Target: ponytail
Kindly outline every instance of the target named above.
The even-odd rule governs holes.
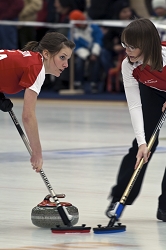
[[[39,42],[35,41],[31,41],[29,42],[20,50],[25,51],[33,51],[38,52],[39,51],[38,48]]]
[[[67,47],[71,49],[72,51],[75,47],[75,43],[74,42],[67,39],[63,34],[56,32],[49,32],[44,35],[44,36],[40,41],[40,42],[35,41],[31,41],[26,44],[21,50],[24,51],[31,51],[38,52],[42,54],[43,50],[47,50],[53,55],[58,53],[63,47]]]

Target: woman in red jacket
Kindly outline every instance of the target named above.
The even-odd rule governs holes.
[[[1,96],[0,105],[0,110],[7,112],[11,110],[13,105],[9,99],[4,98],[3,93],[12,94],[25,90],[24,96],[24,100],[22,116],[22,121],[32,149],[31,164],[38,173],[42,167],[43,162],[42,155],[42,151],[39,137],[37,120],[35,112],[37,97],[40,91],[45,79],[45,74],[51,74],[57,77],[68,67],[68,61],[72,54],[73,49],[75,48],[75,44],[67,39],[64,35],[56,32],[50,32],[43,37],[40,42],[33,41],[28,43],[22,50],[0,50],[0,93],[1,91],[0,98]]]

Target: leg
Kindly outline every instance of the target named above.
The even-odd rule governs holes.
[[[92,61],[93,60],[89,60],[88,71],[88,81],[91,82],[95,82],[95,83],[99,82],[101,77],[100,72],[100,64],[99,57],[96,57],[96,60]]]
[[[142,107],[144,119],[145,134],[147,142],[148,142],[152,134],[161,115],[162,111],[162,106],[165,100],[166,99],[164,95],[162,97],[162,91],[161,93],[158,91],[154,89],[144,86],[146,85],[140,84],[140,91],[141,95]],[[119,201],[134,171],[134,167],[136,160],[136,156],[138,148],[136,140],[134,140],[132,146],[129,150],[129,153],[123,158],[118,175],[117,179],[117,183],[112,189],[112,193],[111,191],[110,197],[112,197],[112,202],[116,202]],[[127,200],[126,204],[128,205],[132,204],[138,195],[140,191],[146,169],[148,164],[145,164],[135,183]],[[149,161],[154,153],[158,143],[157,139],[151,151],[151,155]]]
[[[162,193],[159,197],[159,207],[163,209],[164,210],[166,210],[166,168],[165,170],[162,182]]]
[[[166,168],[165,170],[162,182],[162,193],[159,197],[158,209],[157,214],[157,219],[161,220],[165,222],[166,222]]]
[[[85,60],[84,60],[77,56],[75,56],[75,81],[81,81],[82,84],[84,80],[84,72],[85,64]]]
[[[107,74],[108,74],[108,70],[111,68],[115,67],[113,59],[113,57],[110,51],[104,48],[101,50],[100,59],[101,65],[104,70],[106,73]]]
[[[102,80],[103,68],[101,66],[100,57],[100,56],[95,58],[97,59],[93,61],[91,60],[89,61],[88,70],[88,80],[89,84],[93,85],[91,87],[95,89],[99,92],[103,92],[105,83],[104,82],[103,78]]]

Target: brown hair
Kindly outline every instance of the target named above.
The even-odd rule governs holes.
[[[162,70],[163,65],[162,64],[161,42],[160,37],[158,31],[155,26],[149,19],[144,18],[140,18],[134,20],[125,28],[124,29],[121,36],[121,41],[135,48],[140,48],[141,52],[139,56],[143,55],[144,57],[142,68],[143,69],[150,60],[151,70]]]
[[[56,32],[49,32],[44,35],[40,42],[35,41],[31,41],[26,44],[22,49],[22,51],[33,51],[43,53],[41,52],[45,49],[49,51],[52,55],[57,54],[62,48],[66,46],[67,47],[73,50],[75,47],[75,43],[67,39],[63,34]]]

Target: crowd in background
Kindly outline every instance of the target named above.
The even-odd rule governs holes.
[[[72,36],[76,45],[74,53],[74,89],[83,89],[87,93],[100,93],[108,91],[107,85],[108,77],[112,77],[112,84],[111,91],[116,91],[114,84],[115,71],[118,75],[121,84],[120,67],[117,70],[118,61],[123,59],[125,55],[124,49],[121,45],[120,37],[123,27],[114,27],[102,26],[95,24],[81,24],[79,23],[75,25]],[[6,0],[4,1],[0,1],[0,20],[19,21],[27,22],[28,21],[33,21],[58,24],[68,23],[72,20],[132,20],[138,17],[145,17],[138,14],[137,9],[133,8],[131,0],[101,0],[74,0]],[[63,33],[66,37],[71,37],[70,29],[65,27],[53,29],[45,27],[5,25],[0,24],[0,49],[20,49],[28,42],[34,40],[40,41],[45,33],[54,30]],[[161,20],[164,22],[166,19],[166,0],[143,0],[149,17],[153,20]],[[69,88],[70,62],[69,64],[69,68],[60,75],[59,79],[46,77],[45,83],[42,87],[53,91],[57,91]],[[161,40],[166,40],[166,33],[159,29]],[[121,88],[117,91],[123,91],[122,83]],[[114,75],[110,73],[114,71]]]

